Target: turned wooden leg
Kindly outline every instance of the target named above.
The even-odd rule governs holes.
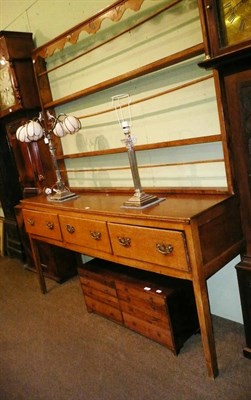
[[[35,240],[30,237],[30,240],[33,257],[38,278],[41,291],[43,294],[47,293],[47,290],[45,281],[45,277],[44,277],[41,264],[40,259],[38,248],[36,240]]]

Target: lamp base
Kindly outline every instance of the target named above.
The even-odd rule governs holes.
[[[158,198],[157,196],[144,193],[145,192],[141,192],[139,193],[135,192],[135,194],[129,199],[125,202],[124,202],[122,207],[127,208],[137,208],[137,209],[149,207],[158,203],[164,200],[164,198]]]
[[[53,194],[47,196],[48,200],[52,202],[61,202],[76,198],[79,196],[74,193],[70,192],[71,191],[66,188],[63,190],[58,190]]]

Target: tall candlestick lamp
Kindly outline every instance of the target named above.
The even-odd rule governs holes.
[[[131,171],[135,191],[133,196],[126,201],[123,206],[126,208],[145,208],[154,205],[165,199],[156,197],[158,196],[147,194],[143,191],[141,184],[135,150],[134,145],[136,142],[136,138],[131,135],[132,118],[131,117],[131,97],[127,94],[120,94],[122,95],[112,96],[112,104],[116,114],[118,122],[126,138],[122,140],[124,142],[128,152],[128,155]]]
[[[59,169],[55,151],[56,150],[52,141],[51,134],[53,134],[58,137],[62,137],[68,134],[74,134],[81,128],[81,124],[78,118],[70,115],[60,114],[55,118],[48,110],[45,116],[41,111],[38,117],[19,127],[16,132],[16,136],[19,141],[29,143],[33,141],[37,141],[44,137],[44,142],[49,145],[49,150],[55,171],[57,181],[51,188],[47,188],[45,192],[49,201],[60,202],[77,197],[77,195],[69,190],[63,181],[61,173]]]

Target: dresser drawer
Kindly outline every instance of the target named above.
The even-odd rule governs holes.
[[[61,228],[62,233],[64,241],[89,248],[102,251],[107,253],[111,253],[111,247],[106,222],[99,221],[95,220],[89,220],[81,218],[62,216],[61,214],[59,217]]]
[[[33,234],[58,240],[62,240],[61,232],[58,218],[57,214],[40,212],[23,209],[23,215],[26,231],[31,234]]]
[[[189,269],[189,263],[184,233],[181,231],[177,231],[140,227],[111,223],[108,225],[110,234],[113,251],[115,255],[132,259],[153,263],[159,265],[186,271]]]

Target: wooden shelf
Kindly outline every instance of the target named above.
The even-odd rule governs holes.
[[[57,107],[62,105],[76,100],[83,97],[93,94],[118,85],[120,84],[137,78],[160,70],[167,67],[172,66],[179,63],[190,59],[199,55],[203,54],[204,50],[204,45],[201,43],[192,47],[166,57],[149,64],[143,66],[139,68],[117,76],[111,79],[103,81],[67,96],[48,102],[44,103],[43,107],[46,109]]]
[[[50,85],[50,78],[54,80],[54,75],[49,75],[55,72],[55,78],[64,76],[65,71],[63,67],[71,63],[74,67],[74,62],[81,59],[80,70],[82,71],[82,60],[88,60],[88,56],[96,50],[106,49],[106,45],[115,39],[119,39],[124,35],[145,28],[149,21],[157,23],[156,17],[167,16],[173,12],[181,13],[182,5],[182,0],[174,0],[167,3],[159,0],[154,6],[143,9],[144,0],[119,0],[98,13],[39,47],[33,51],[33,63],[43,111],[50,110],[63,106],[63,109],[77,107],[81,103],[76,101],[98,93],[125,83],[134,81],[137,85],[136,79],[145,77],[150,78],[157,72],[176,66],[178,67],[184,63],[200,61],[205,53],[205,43],[198,43],[194,40],[189,48],[183,45],[183,41],[176,51],[165,52],[164,47],[162,52],[158,52],[154,57],[144,58],[145,62],[128,65],[128,71],[117,69],[121,72],[115,76],[116,72],[106,75],[102,73],[97,80],[95,75],[92,81],[86,81],[81,89],[77,84],[72,86],[71,94],[67,89],[58,92],[52,93]],[[160,135],[165,140],[159,141],[152,136],[149,140],[144,137],[140,145],[135,145],[135,150],[139,152],[155,150],[163,150],[168,148],[215,143],[223,144],[223,156],[218,152],[217,156],[210,156],[203,162],[209,165],[213,162],[226,162],[226,187],[222,191],[232,192],[231,176],[228,170],[227,151],[224,141],[224,133],[213,132],[209,128],[209,132],[198,132],[192,137],[186,138],[187,134],[184,133],[184,138],[175,137],[175,133],[168,141],[162,131]],[[72,173],[69,162],[66,167],[64,161],[90,157],[105,156],[107,161],[112,155],[126,153],[126,147],[117,146],[117,140],[100,149],[90,147],[76,148],[71,153],[65,154],[60,140],[56,138],[56,155],[61,171],[67,179],[67,172]],[[147,109],[149,103],[158,97],[167,95],[172,98],[173,93],[179,90],[193,90],[188,86],[204,85],[204,81],[215,78],[212,73],[202,76],[200,72],[196,77],[190,76],[179,84],[175,84],[168,87],[161,87],[162,91],[156,89],[137,99],[131,104],[135,105],[145,101]],[[167,163],[163,160],[159,163],[155,161],[150,167],[156,171],[156,167],[188,166],[188,168],[202,162],[200,158],[194,157],[191,162],[183,160]],[[80,120],[93,121],[114,110],[96,108],[90,115],[86,114],[86,110],[80,110],[84,115],[78,115]],[[119,25],[112,25],[112,29],[106,27],[104,36],[100,33],[102,24],[105,19]],[[202,184],[201,191],[211,192],[210,182],[208,186]],[[86,40],[99,32],[100,36],[94,38],[86,45]],[[94,164],[92,169],[83,169],[87,173],[98,170]],[[181,191],[194,190],[192,181],[191,188],[181,187]],[[223,187],[216,187],[215,192],[221,191]],[[70,65],[67,72],[74,74]],[[74,172],[82,172],[79,166]],[[79,186],[78,181],[75,185],[72,180],[72,186]],[[115,170],[123,167],[114,165]],[[130,11],[131,13],[125,16],[125,11]],[[132,13],[140,11],[137,16]],[[77,44],[76,49],[72,46]]]

